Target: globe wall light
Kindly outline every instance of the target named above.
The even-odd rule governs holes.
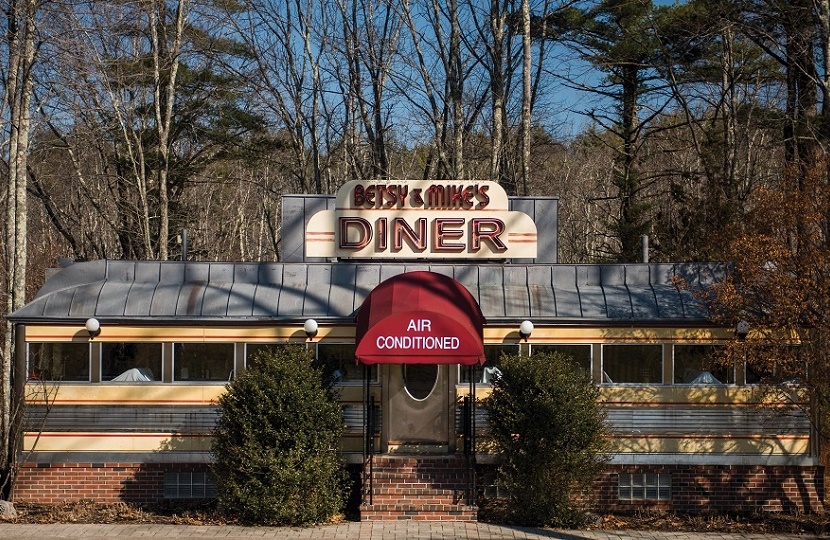
[[[101,331],[100,322],[95,318],[88,318],[85,323],[85,329],[87,330],[90,339],[93,339],[99,335]]]
[[[534,326],[532,322],[528,320],[524,320],[520,325],[519,330],[520,337],[525,341],[529,341],[528,340],[534,329]]]
[[[317,335],[318,331],[318,324],[316,320],[312,319],[307,319],[304,323],[303,327],[304,331],[309,339],[313,338]]]

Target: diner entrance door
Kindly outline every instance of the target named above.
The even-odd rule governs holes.
[[[384,367],[385,379],[383,386],[385,395],[382,422],[382,439],[385,443],[384,452],[410,454],[446,454],[455,452],[455,388],[457,376],[457,366],[445,364],[391,364]]]

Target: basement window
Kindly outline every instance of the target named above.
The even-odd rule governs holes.
[[[620,501],[671,501],[671,485],[672,479],[671,474],[659,473],[619,473],[618,497]]]
[[[211,474],[206,472],[167,472],[164,476],[164,499],[204,499],[215,498],[217,490],[215,480]]]

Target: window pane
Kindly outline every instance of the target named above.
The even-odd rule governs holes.
[[[712,345],[675,345],[673,349],[674,355],[674,384],[734,384],[734,370],[718,364],[715,360],[716,346]]]
[[[134,382],[161,380],[162,360],[162,343],[108,343],[104,342],[102,346],[102,381]]]
[[[603,345],[603,383],[625,383],[658,384],[662,383],[662,345]]]
[[[357,365],[355,356],[356,344],[331,344],[317,343],[315,360],[322,369],[324,376],[329,377],[336,383],[353,382],[362,382],[364,378],[364,365]],[[371,365],[369,372],[369,378],[373,381],[377,379],[377,366]]]
[[[254,366],[257,358],[259,354],[264,353],[266,354],[278,351],[280,349],[291,345],[287,344],[259,344],[249,343],[245,345],[246,355],[246,361],[245,365],[249,368]]]
[[[671,486],[672,478],[671,474],[657,473],[638,473],[634,474],[624,473],[620,473],[618,481],[618,494],[619,500],[625,501],[646,500],[671,500]]]
[[[28,363],[28,376],[29,380],[89,382],[90,374],[90,346],[85,343],[30,343],[28,347],[29,358]]]
[[[174,347],[174,377],[176,381],[228,381],[233,378],[234,362],[234,345],[230,343],[176,343]]]
[[[519,344],[513,345],[484,345],[484,351],[486,359],[484,366],[474,366],[474,371],[477,383],[491,384],[493,376],[499,372],[498,368],[502,354],[514,355],[519,353]],[[470,369],[465,366],[461,366],[461,375],[460,379],[462,383],[470,383]]]
[[[569,357],[573,360],[574,365],[586,373],[591,374],[591,345],[558,345],[532,345],[531,353],[559,353]]]
[[[755,345],[747,356],[746,373],[746,384],[770,384],[795,383],[806,377],[807,373],[806,364],[800,356],[801,352],[801,346],[773,345],[765,347]]]

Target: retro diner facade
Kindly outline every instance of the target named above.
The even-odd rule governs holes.
[[[758,408],[753,376],[741,364],[725,370],[709,363],[711,349],[734,338],[732,330],[713,327],[691,291],[676,287],[676,277],[699,289],[716,280],[721,268],[713,264],[564,265],[556,262],[556,198],[507,198],[499,186],[488,182],[446,185],[421,182],[374,185],[350,181],[335,197],[291,196],[283,198],[283,263],[96,261],[68,265],[49,279],[32,302],[13,314],[19,344],[17,389],[26,400],[25,433],[14,500],[46,502],[73,500],[136,501],[213,496],[215,488],[208,470],[211,431],[219,414],[215,403],[228,381],[243,370],[256,350],[288,343],[306,344],[340,387],[348,431],[342,442],[343,455],[356,469],[366,466],[368,446],[375,448],[377,475],[363,486],[363,519],[475,517],[472,495],[451,485],[446,503],[417,506],[415,501],[392,501],[383,474],[394,468],[414,470],[427,484],[470,461],[460,401],[471,392],[486,394],[501,352],[560,350],[572,356],[601,389],[614,448],[608,471],[595,483],[596,502],[605,511],[651,507],[681,511],[729,510],[820,511],[824,490],[817,446],[808,420],[787,405]],[[478,491],[488,490],[488,468],[498,459],[478,446]],[[486,438],[486,414],[477,410],[474,432]],[[519,334],[522,321],[532,322],[531,335]],[[85,329],[87,319],[98,321],[98,332]],[[364,437],[368,417],[373,418],[371,437]]]

